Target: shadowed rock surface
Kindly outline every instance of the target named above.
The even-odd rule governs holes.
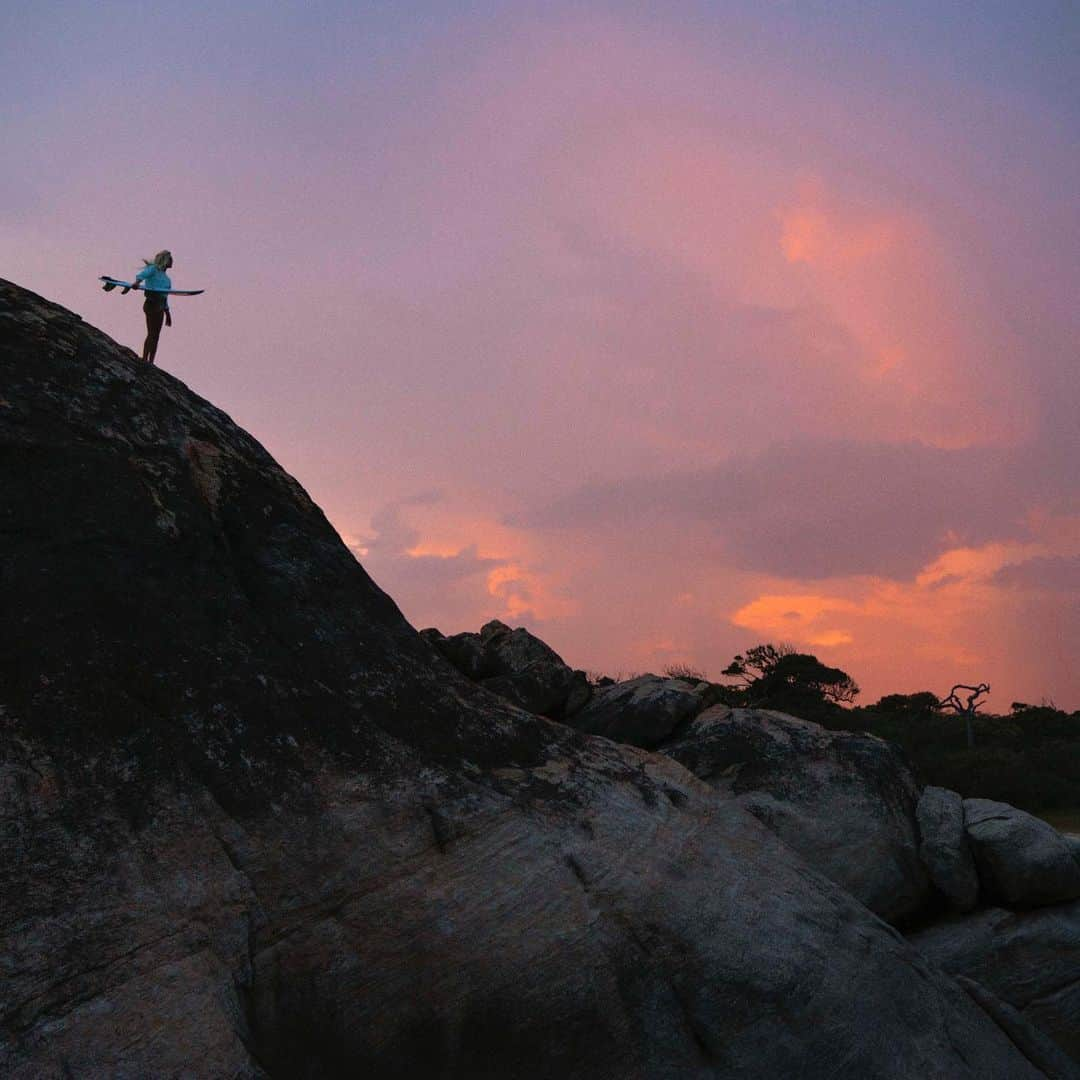
[[[983,1009],[997,1022],[1029,1060],[1052,1078],[1073,1076],[1076,1070],[1075,1061],[1041,1029],[1033,1025],[1013,1006],[999,998],[984,985],[962,975],[957,975],[956,980]]]
[[[1034,1023],[1079,1061],[1080,1057],[1080,900],[1067,904],[1019,913],[991,907],[963,917],[959,916],[912,934],[910,940],[947,971],[975,979]]]
[[[719,700],[720,687],[707,682],[645,674],[595,690],[589,703],[566,721],[584,733],[601,735],[623,743],[649,749],[657,748],[675,735],[698,714]]]
[[[581,709],[591,696],[592,691],[584,672],[571,669],[553,649],[522,627],[513,629],[498,620],[491,620],[477,633],[465,632],[446,637],[434,627],[421,631],[421,636],[432,645],[464,675],[519,707],[546,717],[562,720]]]
[[[499,702],[438,658],[363,571],[301,488],[221,412],[56,305],[0,281],[0,592],[5,606],[0,626],[0,1073],[7,1077],[129,1076],[282,1077],[824,1077],[1027,1078],[1047,1075],[984,1008],[836,885],[807,866],[756,821],[671,760],[582,735]]]
[[[979,892],[978,875],[965,830],[963,801],[959,793],[928,785],[919,797],[916,812],[920,836],[920,855],[935,885],[957,910],[966,911],[973,909],[978,902]]]
[[[922,909],[930,894],[930,881],[919,856],[915,812],[919,793],[916,779],[897,748],[871,735],[829,731],[816,724],[777,712],[716,706],[700,714],[679,738],[661,749],[722,794],[737,800],[808,861],[889,922],[902,922]]]
[[[1080,898],[1080,866],[1067,839],[1049,824],[1013,806],[987,799],[965,799],[964,804],[965,827],[983,888],[988,897],[1008,907],[1029,907],[1056,903]]]

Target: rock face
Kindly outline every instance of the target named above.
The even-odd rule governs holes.
[[[0,1074],[25,1080],[66,1076],[659,1078],[668,1077],[1032,1078],[1046,1075],[982,1005],[736,805],[726,804],[675,761],[579,734],[497,701],[436,655],[371,581],[299,486],[221,412],[54,304],[0,281],[0,595],[5,603],[0,635]]]
[[[491,620],[476,634],[466,632],[446,637],[434,628],[421,631],[421,636],[431,644],[463,674],[521,708],[554,719],[562,719],[579,710],[590,699],[591,689],[584,672],[571,669],[553,649],[523,628],[512,629],[498,620]]]
[[[1056,830],[1045,822],[1010,805],[983,799],[966,799],[964,803],[965,824],[980,878],[988,896],[1007,907],[1028,907],[1055,903],[1080,898],[1080,864],[1073,855],[1069,842]]]
[[[953,973],[974,979],[1019,1011],[1075,1058],[1080,1061],[1080,916],[1080,900],[1067,904],[1019,913],[991,907],[914,933],[910,940],[936,964]]]
[[[901,923],[922,909],[930,894],[930,881],[919,855],[915,815],[919,788],[907,764],[894,746],[872,736],[824,730],[821,726],[776,712],[714,706],[698,716],[679,739],[664,745],[663,752],[680,762],[701,779],[749,810],[809,862],[889,922]]]
[[[919,799],[916,812],[921,840],[919,851],[933,882],[957,910],[968,911],[977,905],[979,893],[979,879],[965,830],[963,800],[958,793],[929,785],[923,791]]]
[[[622,743],[650,749],[659,747],[702,711],[717,701],[719,689],[713,684],[647,674],[595,690],[590,703],[566,721],[578,730],[590,734],[598,734]]]
[[[1053,1078],[1074,1076],[1077,1068],[1075,1060],[1068,1054],[1042,1030],[1028,1022],[1018,1010],[995,995],[982,984],[958,974],[956,980],[969,994],[1002,1028],[1031,1063],[1042,1069],[1047,1076]]]

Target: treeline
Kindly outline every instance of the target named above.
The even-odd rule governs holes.
[[[957,790],[963,796],[997,799],[1033,812],[1080,809],[1080,712],[1067,713],[1050,705],[1032,705],[1016,701],[1007,714],[979,713],[974,721],[975,747],[966,746],[965,723],[961,716],[935,708],[933,693],[909,695],[890,695],[871,706],[844,710],[845,726],[863,730],[900,744],[928,783]]]
[[[725,701],[733,706],[775,709],[839,730],[862,730],[901,745],[926,782],[956,790],[963,796],[997,799],[1034,812],[1080,810],[1080,712],[1068,713],[1050,704],[1012,703],[1007,713],[979,712],[973,718],[974,747],[968,747],[965,717],[950,709],[932,692],[887,695],[870,706],[854,705],[860,688],[845,671],[822,664],[814,655],[799,653],[790,646],[763,644],[737,656],[722,674],[729,682],[724,689]]]

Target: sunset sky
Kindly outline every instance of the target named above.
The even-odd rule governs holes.
[[[867,705],[883,695],[987,680],[995,712],[1018,699],[1080,709],[1080,7],[1052,0],[588,3],[123,3],[43,1],[0,10],[0,274],[63,304],[138,351],[143,334],[139,300],[99,291],[97,274],[129,275],[163,246],[174,251],[173,284],[208,291],[173,303],[175,326],[164,332],[158,362],[253,433],[302,483],[412,623],[456,633],[497,617],[538,633],[576,667],[624,674],[688,661],[716,677],[735,653],[762,641],[787,642],[851,673]]]

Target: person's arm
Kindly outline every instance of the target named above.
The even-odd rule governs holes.
[[[148,277],[152,270],[152,266],[146,266],[135,275],[135,282],[133,286],[122,288],[122,295],[126,295],[132,287],[138,291],[141,287],[140,283]]]
[[[172,325],[171,310],[170,310],[167,298],[166,297],[165,304],[165,326],[171,327]]]

